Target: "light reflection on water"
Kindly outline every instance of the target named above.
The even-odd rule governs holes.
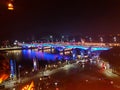
[[[54,62],[57,60],[62,60],[62,56],[58,54],[53,54],[44,52],[44,53],[40,51],[34,49],[32,50],[16,50],[6,51],[8,52],[4,55],[9,59],[10,61],[10,59],[15,60],[17,65],[21,65],[23,68],[27,70],[28,69],[32,69],[33,67],[33,59],[38,59],[39,61],[42,60],[49,62],[49,63]]]
[[[43,59],[41,60],[47,60],[47,61],[51,60],[55,61],[54,60],[62,58],[62,56],[58,54],[53,54],[44,52],[44,53],[39,51],[33,50],[11,50],[13,51],[9,51],[6,53],[6,57],[10,59],[11,59],[11,58],[18,61],[25,60],[23,59],[32,60],[34,58],[41,59],[39,60]]]
[[[61,58],[61,56],[57,54],[45,53],[46,52],[43,53],[38,51],[30,50],[24,50],[23,49],[22,54],[25,59],[30,59],[37,58],[41,60],[41,59],[44,60],[48,60],[46,61],[53,60],[53,61],[56,60],[57,58]]]

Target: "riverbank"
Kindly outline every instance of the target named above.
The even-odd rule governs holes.
[[[26,48],[20,47],[10,47],[8,48],[0,48],[0,51],[4,51],[11,50],[21,50],[26,49]],[[27,48],[28,49],[35,49],[37,47],[29,47],[31,48]]]

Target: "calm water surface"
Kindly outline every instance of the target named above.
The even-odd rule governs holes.
[[[9,60],[13,59],[11,60],[15,60],[17,65],[21,65],[22,67],[32,69],[33,67],[33,59],[38,59],[39,61],[43,60],[49,63],[54,62],[57,60],[62,60],[63,57],[61,55],[57,54],[52,54],[48,52],[44,52],[44,53],[40,51],[36,50],[38,49],[35,49],[31,50],[15,50],[7,51],[5,54],[5,55]]]

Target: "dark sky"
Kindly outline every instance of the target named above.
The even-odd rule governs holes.
[[[83,34],[81,33],[88,34],[97,34],[116,33],[120,33],[120,0],[77,0],[79,1],[73,0],[74,1],[68,0],[69,1],[63,0],[14,0],[14,4],[15,10],[13,11],[8,11],[7,8],[6,3],[7,5],[7,0],[0,0],[0,38],[3,39],[10,39],[14,38],[19,39],[25,39],[34,36],[42,36],[52,34]]]

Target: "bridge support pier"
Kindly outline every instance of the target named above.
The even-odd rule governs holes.
[[[77,53],[75,49],[72,49],[72,57],[74,61],[77,57]]]
[[[63,49],[63,55],[65,55],[65,49]]]
[[[44,46],[42,46],[42,52],[44,52]]]
[[[53,47],[51,45],[50,49],[50,53],[53,53]]]

